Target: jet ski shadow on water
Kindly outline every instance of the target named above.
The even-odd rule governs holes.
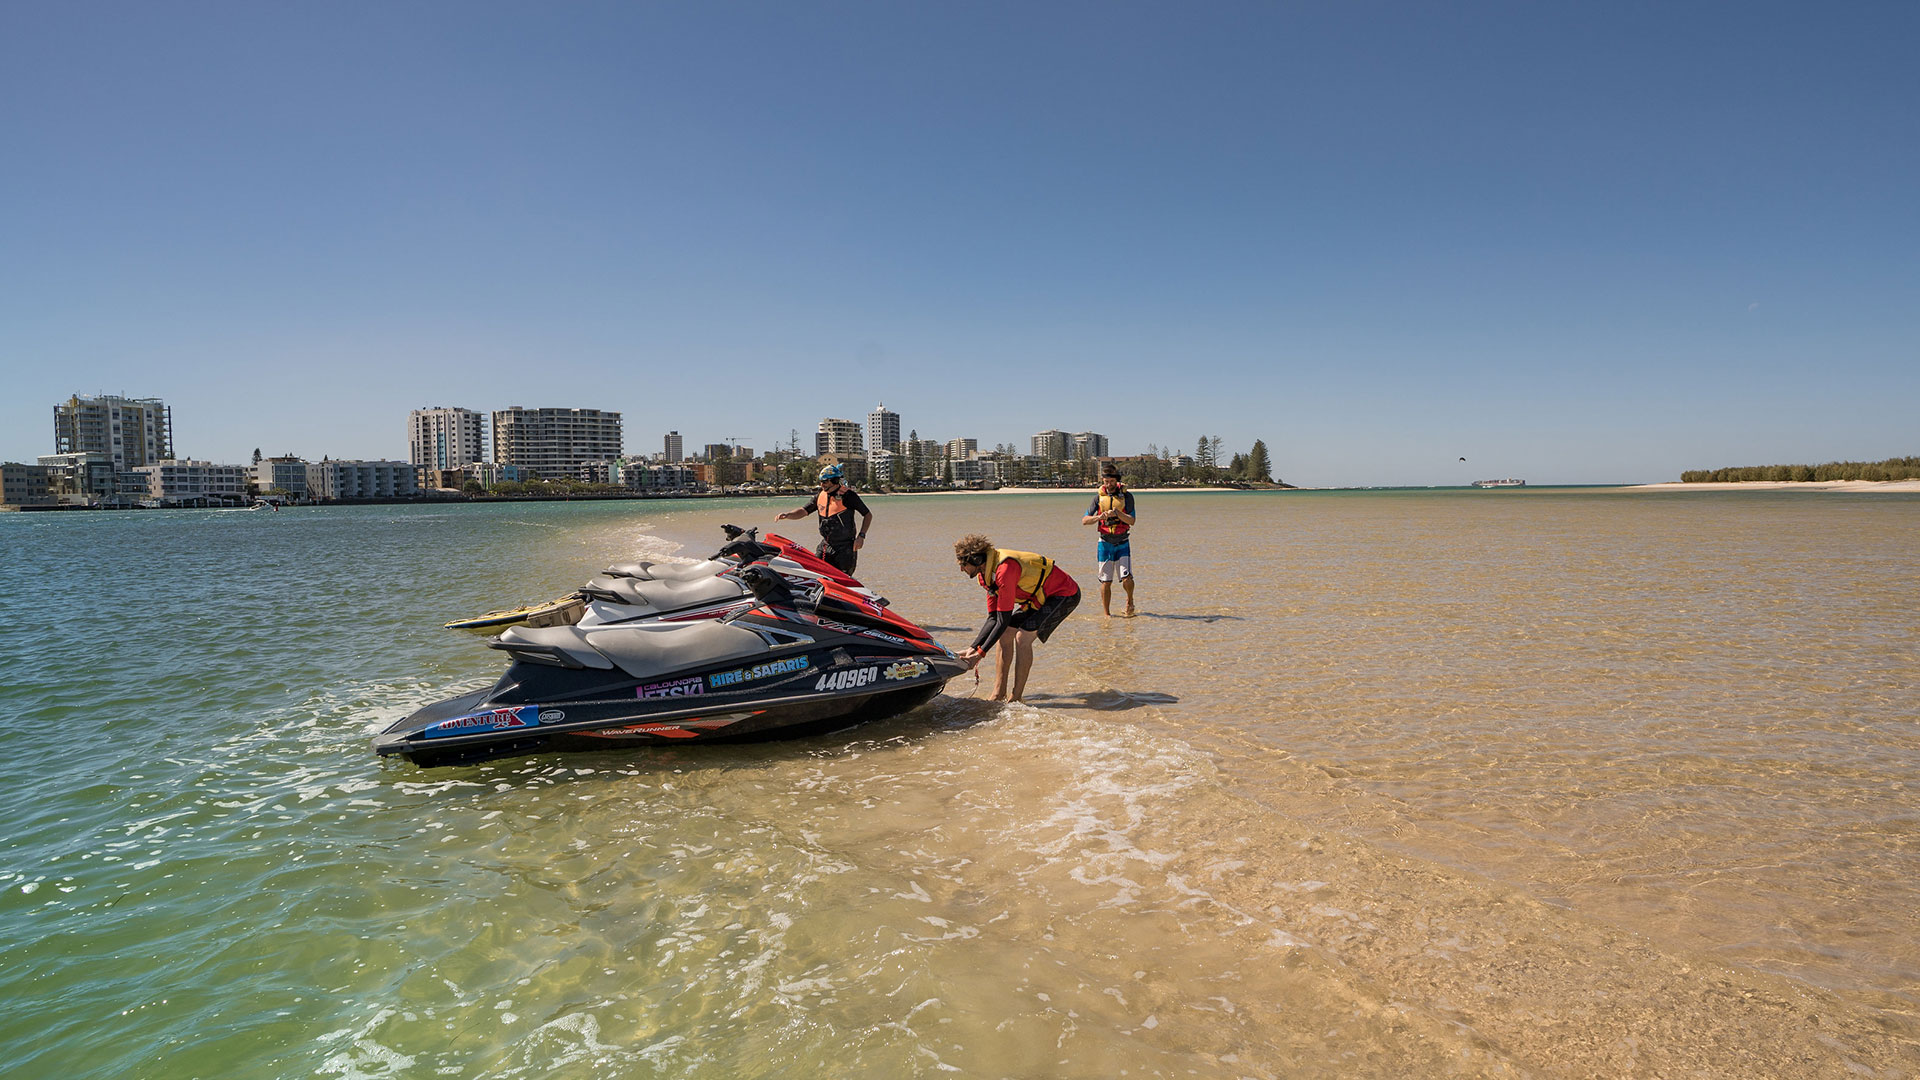
[[[903,713],[932,699],[965,666],[926,633],[855,583],[776,571],[763,561],[731,566],[710,579],[733,591],[728,603],[681,610],[679,619],[637,606],[588,595],[576,622],[549,626],[511,626],[486,644],[507,653],[511,662],[495,686],[424,706],[373,739],[378,755],[404,757],[423,767],[466,764],[526,753],[755,740],[820,733]],[[718,593],[717,587],[700,579],[663,586],[692,585]]]
[[[1025,699],[1031,704],[1048,709],[1083,709],[1099,711],[1120,711],[1147,706],[1176,704],[1180,699],[1176,696],[1164,693],[1139,691],[1131,692],[1107,689],[1079,694],[1028,694]]]

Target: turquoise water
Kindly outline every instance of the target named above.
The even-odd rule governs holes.
[[[372,757],[368,735],[422,703],[492,680],[501,661],[442,621],[566,591],[609,562],[717,547],[719,521],[766,524],[776,504],[623,503],[0,515],[5,808],[0,917],[8,1007],[0,1037],[11,1071],[32,1076],[988,1076],[1825,1075],[1914,1073],[1920,844],[1916,594],[1909,562],[1920,499],[1465,491],[1461,493],[1142,496],[1141,619],[1102,620],[1095,596],[1042,652],[1031,707],[992,705],[965,679],[930,707],[880,725],[788,744],[532,758],[433,772]],[[1091,592],[1076,496],[883,499],[861,576],[952,646],[969,638],[978,605],[944,550],[964,530],[1059,554]]]

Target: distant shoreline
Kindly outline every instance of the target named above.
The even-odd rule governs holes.
[[[1669,482],[1628,486],[1623,490],[1649,492],[1680,491],[1725,491],[1748,490],[1877,493],[1920,492],[1920,480],[1892,481],[1841,480],[1837,481],[1728,481],[1706,482]]]

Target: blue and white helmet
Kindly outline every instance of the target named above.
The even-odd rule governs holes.
[[[818,479],[824,481],[844,482],[844,469],[839,464],[831,464],[820,471]]]

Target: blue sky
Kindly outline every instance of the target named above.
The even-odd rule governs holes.
[[[0,459],[50,453],[52,404],[77,391],[166,398],[182,454],[238,462],[252,452],[404,458],[406,411],[424,405],[605,407],[625,413],[628,452],[655,452],[671,427],[691,446],[732,439],[760,448],[885,402],[924,437],[1020,443],[1044,428],[1104,431],[1119,454],[1218,434],[1232,450],[1265,439],[1280,477],[1307,485],[1448,484],[1494,475],[1565,484],[1663,480],[1687,468],[1920,454],[1920,68],[1915,4],[564,4],[14,4],[0,26]]]

